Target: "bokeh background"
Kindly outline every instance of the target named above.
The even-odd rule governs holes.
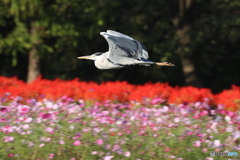
[[[44,78],[49,79],[61,78],[62,79],[72,79],[79,76],[80,80],[101,82],[106,81],[127,81],[133,84],[142,84],[148,82],[168,82],[173,86],[185,86],[192,85],[196,87],[201,87],[210,88],[215,94],[229,87],[233,84],[240,85],[240,0],[234,0],[140,0],[38,0],[0,0],[0,75],[5,76],[16,76],[20,79],[30,82],[40,75]],[[78,56],[88,55],[97,52],[104,52],[108,50],[108,46],[104,38],[99,35],[100,31],[105,31],[108,29],[116,30],[128,35],[142,42],[148,49],[150,60],[155,61],[165,61],[176,64],[176,67],[161,67],[157,66],[143,67],[133,67],[125,69],[113,70],[100,70],[96,69],[92,61],[76,60]]]

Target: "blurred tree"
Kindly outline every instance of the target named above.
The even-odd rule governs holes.
[[[196,71],[192,56],[194,56],[188,51],[190,51],[188,46],[191,40],[189,34],[189,30],[191,30],[191,26],[192,20],[188,18],[191,16],[191,11],[193,0],[179,0],[178,5],[179,5],[178,9],[178,13],[177,13],[175,18],[172,20],[174,25],[177,27],[176,32],[176,38],[178,42],[178,47],[177,51],[181,61],[182,69],[183,72],[185,77],[185,84],[187,85],[191,85],[200,87],[201,85],[199,80],[196,75]]]
[[[165,0],[140,0],[123,0],[119,1],[105,0],[90,0],[86,1],[82,0],[37,0],[33,1],[27,0],[0,0],[0,53],[6,53],[0,55],[0,67],[2,67],[2,74],[13,75],[17,74],[20,77],[27,75],[21,71],[27,69],[26,64],[27,59],[25,55],[36,55],[29,59],[34,59],[33,64],[38,72],[33,72],[39,74],[39,69],[44,78],[53,79],[58,77],[64,79],[71,79],[79,76],[82,80],[93,80],[99,82],[109,80],[125,80],[131,83],[140,84],[150,81],[155,82],[170,82],[171,85],[191,85],[207,87],[214,89],[214,91],[219,91],[224,88],[228,88],[233,83],[240,85],[239,79],[240,75],[238,71],[240,58],[239,38],[240,16],[240,0],[175,0],[171,1]],[[116,30],[131,36],[137,39],[145,44],[149,52],[150,60],[157,61],[168,61],[177,65],[173,68],[163,68],[155,66],[147,67],[131,67],[127,69],[113,70],[108,70],[104,71],[96,69],[92,61],[81,61],[76,59],[77,56],[88,55],[99,51],[104,52],[108,50],[107,43],[98,33],[109,29]],[[12,63],[16,66],[12,68],[6,65],[10,62],[10,57],[13,57]]]
[[[2,12],[0,13],[1,21],[1,25],[4,26],[10,19],[12,28],[7,34],[1,34],[0,49],[0,53],[13,54],[13,65],[17,65],[17,54],[27,52],[29,57],[28,66],[27,82],[30,82],[36,78],[40,73],[40,60],[45,52],[49,53],[53,52],[55,46],[59,45],[59,43],[52,44],[47,42],[47,40],[52,40],[59,39],[63,40],[70,36],[79,36],[79,31],[75,30],[75,26],[71,23],[69,23],[69,20],[65,14],[67,9],[69,5],[76,5],[75,2],[69,2],[65,0],[52,0],[47,1],[37,0],[33,1],[29,0],[1,0],[1,4],[0,9]],[[72,43],[74,44],[74,40]]]
[[[239,31],[240,23],[240,0],[213,0],[209,1],[205,0],[200,3],[194,3],[190,18],[195,20],[192,24],[192,28],[189,34],[192,40],[189,44],[189,48],[191,48],[191,52],[193,55],[193,59],[197,74],[203,86],[213,89],[214,92],[219,92],[223,89],[228,88],[233,84],[240,85],[239,76],[240,78],[240,72],[238,71],[240,67],[240,29]]]

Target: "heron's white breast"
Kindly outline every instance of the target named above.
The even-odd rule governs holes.
[[[97,58],[94,62],[96,67],[99,69],[114,69],[123,68],[123,66],[117,65],[112,63],[107,60],[107,54],[105,53],[100,56],[98,57]]]

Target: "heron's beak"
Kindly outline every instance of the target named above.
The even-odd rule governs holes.
[[[91,56],[80,56],[82,57],[77,57],[77,59],[91,59],[93,57]]]

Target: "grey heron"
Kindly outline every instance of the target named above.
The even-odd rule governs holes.
[[[95,66],[99,69],[115,69],[122,68],[134,65],[144,66],[148,66],[152,64],[155,64],[161,66],[174,66],[174,64],[169,63],[165,62],[159,63],[161,62],[155,62],[148,60],[149,56],[145,46],[140,42],[127,35],[111,30],[107,30],[107,32],[101,32],[100,35],[101,35],[105,38],[108,43],[109,47],[108,51],[104,53],[100,52],[98,52],[89,56],[85,56],[77,57],[79,59],[85,59],[94,60]]]

